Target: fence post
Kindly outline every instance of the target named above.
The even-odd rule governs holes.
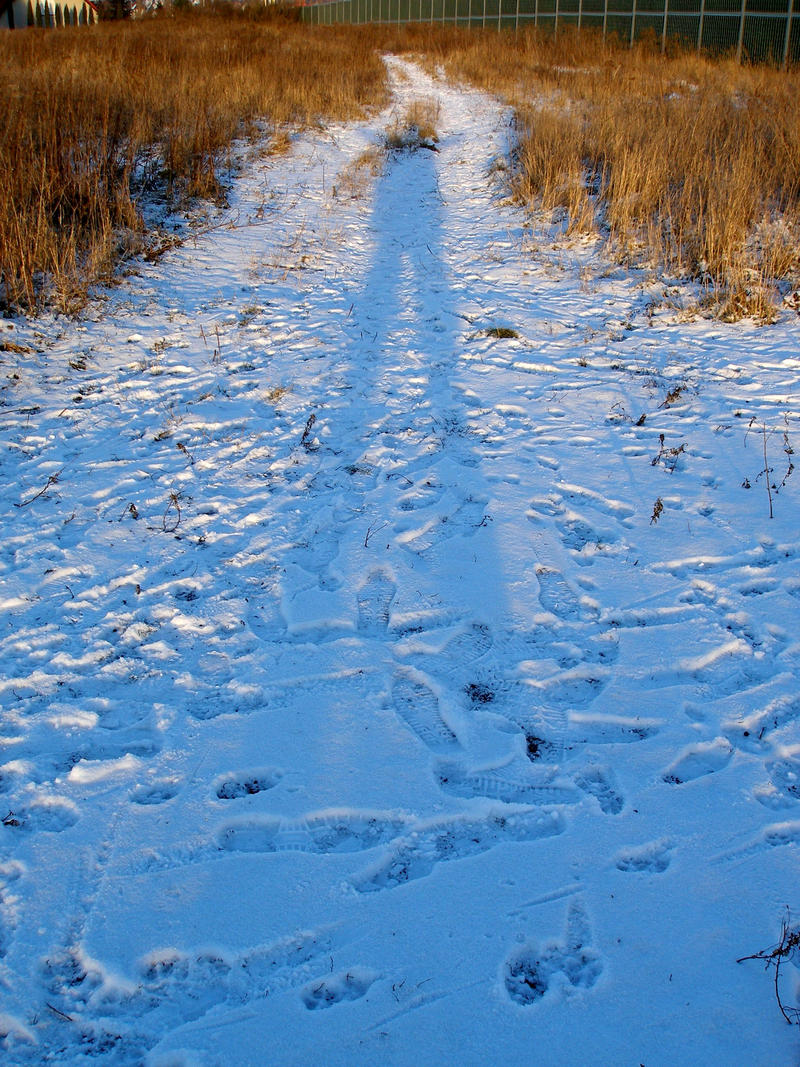
[[[668,12],[669,8],[668,6],[669,0],[664,0],[664,11],[662,33],[661,52],[663,56],[666,51],[667,28],[668,20]]]
[[[486,23],[486,6],[487,0],[483,0],[483,6],[482,25],[482,29],[485,29]]]
[[[519,28],[520,0],[516,0],[515,23],[515,34],[518,34]]]
[[[555,17],[554,34],[554,38],[557,39],[558,30],[559,10],[559,0],[556,0],[555,7]]]
[[[580,32],[582,25],[583,0],[579,0],[578,15],[578,31]]]
[[[632,47],[634,42],[635,30],[635,25],[637,9],[637,0],[633,0],[631,20],[630,41],[630,47]]]
[[[746,6],[746,0],[742,0],[741,6],[739,31],[737,47],[737,63],[741,64],[742,56],[745,18]]]
[[[787,68],[788,64],[789,48],[790,44],[793,9],[793,0],[788,0],[787,5],[787,17],[783,56],[782,65],[783,69]]]
[[[608,2],[609,0],[604,0],[603,24],[602,33],[602,38],[605,45],[607,31]]]
[[[697,48],[698,54],[702,49],[702,43],[704,27],[705,7],[705,0],[701,0],[700,7],[699,23],[698,27]]]
[[[498,0],[498,20],[497,27],[499,33],[501,29],[502,7],[502,0]]]

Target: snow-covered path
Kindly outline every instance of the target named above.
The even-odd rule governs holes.
[[[800,803],[797,478],[787,478],[768,509],[763,447],[779,487],[798,437],[799,321],[788,316],[775,328],[680,320],[663,282],[605,263],[592,245],[548,246],[503,199],[510,116],[487,98],[434,81],[410,63],[390,59],[398,116],[413,99],[438,102],[440,150],[390,153],[379,176],[353,162],[381,140],[390,117],[298,136],[290,155],[249,159],[223,224],[130,277],[81,323],[17,323],[4,334],[0,674],[2,718],[0,865],[0,1026],[11,1063],[227,1064],[771,1064],[795,1062],[799,1044],[778,1013],[770,977],[737,959],[775,941],[786,906],[796,907]],[[786,964],[786,1003],[796,1004],[793,967]]]

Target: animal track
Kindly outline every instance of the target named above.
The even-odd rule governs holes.
[[[424,683],[404,674],[398,674],[395,678],[392,689],[392,698],[396,711],[423,743],[435,752],[447,752],[458,747],[458,740],[455,734],[441,717],[438,699],[432,690]]]
[[[555,980],[564,978],[570,987],[588,989],[595,985],[603,970],[602,958],[589,944],[590,934],[588,920],[580,902],[576,901],[571,904],[568,914],[566,938],[564,943],[552,942],[540,949],[531,943],[507,960],[505,967],[505,987],[511,999],[525,1006],[534,1004],[545,996]]]
[[[472,820],[466,817],[455,817],[422,825],[396,842],[389,854],[354,883],[357,890],[364,893],[398,886],[430,874],[438,863],[462,859],[485,852],[504,841],[529,841],[561,833],[564,828],[563,820],[557,812],[534,811],[509,814],[504,812],[495,812],[480,820]]]
[[[306,1008],[310,1010],[328,1009],[338,1003],[360,999],[366,994],[373,983],[379,976],[374,972],[361,968],[352,968],[347,972],[329,976],[308,985],[301,992],[301,997]]]
[[[618,870],[625,872],[654,873],[662,873],[669,867],[672,848],[668,840],[664,839],[659,841],[654,841],[639,847],[622,850],[617,855],[615,863]]]
[[[266,791],[275,787],[283,777],[283,773],[276,769],[265,769],[260,771],[242,772],[238,774],[224,776],[216,782],[215,791],[217,798],[227,800],[236,799]]]

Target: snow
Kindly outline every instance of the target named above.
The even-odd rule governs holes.
[[[129,276],[81,319],[6,322],[3,379],[0,701],[2,705],[0,868],[0,1030],[8,1063],[231,1064],[778,1064],[798,1059],[797,1031],[785,1024],[762,966],[735,960],[776,942],[787,906],[796,910],[800,809],[797,477],[783,480],[798,433],[798,317],[788,308],[773,328],[682,315],[674,285],[610,262],[590,239],[568,244],[509,202],[498,167],[512,139],[508,113],[485,96],[432,79],[411,63],[392,58],[393,109],[364,122],[298,134],[290,154],[249,160],[215,226]],[[440,107],[438,151],[395,151],[355,198],[334,187],[412,100],[433,97]],[[782,969],[784,1003],[798,1005],[798,973],[789,959]],[[771,520],[763,470],[765,444],[776,489]]]

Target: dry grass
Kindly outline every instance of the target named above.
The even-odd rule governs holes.
[[[800,73],[686,55],[661,56],[643,44],[632,51],[592,36],[484,33],[437,26],[307,27],[261,7],[236,15],[227,7],[223,19],[213,11],[82,29],[0,35],[0,90],[7,105],[0,135],[0,173],[7,176],[0,197],[0,260],[5,304],[35,309],[46,297],[66,309],[83,300],[90,281],[109,277],[120,255],[143,245],[139,196],[157,191],[172,196],[219,196],[229,145],[239,135],[291,123],[346,119],[385,101],[385,74],[379,51],[423,54],[428,65],[499,95],[516,109],[520,140],[514,172],[515,194],[533,208],[561,221],[565,234],[600,233],[620,260],[703,281],[717,315],[770,319],[781,289],[800,286]],[[386,134],[434,146],[437,118],[422,100],[417,113],[401,117]],[[340,183],[342,195],[361,195],[377,160],[364,158]]]
[[[66,310],[81,304],[92,281],[107,279],[122,254],[142,247],[143,225],[137,199],[144,194],[166,194],[174,202],[185,196],[217,197],[221,191],[221,174],[232,139],[245,133],[285,124],[348,119],[385,99],[385,69],[367,38],[344,29],[315,32],[282,15],[262,9],[221,16],[212,9],[170,17],[165,15],[132,22],[103,24],[91,29],[35,30],[0,35],[0,93],[6,104],[0,138],[0,172],[5,176],[0,201],[0,297],[7,306],[34,309],[49,301]]]
[[[383,172],[385,161],[385,151],[377,145],[366,149],[347,165],[340,173],[333,187],[333,195],[341,199],[366,199],[373,179],[380,176]]]
[[[748,314],[765,321],[773,317],[779,291],[800,283],[800,74],[709,59],[692,54],[663,57],[645,45],[631,51],[591,35],[546,37],[530,32],[515,37],[481,33],[448,42],[444,57],[447,72],[499,95],[515,107],[520,127],[515,192],[533,207],[562,218],[566,233],[603,233],[616,256],[624,262],[653,265],[671,275],[701,279],[716,313],[731,320]]]
[[[427,98],[414,100],[409,104],[404,115],[395,117],[387,130],[386,141],[389,150],[397,150],[423,148],[433,149],[439,140],[436,127],[439,116],[439,106],[436,100]]]

